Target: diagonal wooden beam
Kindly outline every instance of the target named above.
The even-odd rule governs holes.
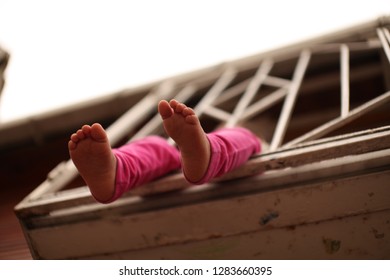
[[[383,29],[378,28],[377,30],[377,34],[381,42],[382,46],[383,49],[390,64],[390,45],[389,47],[390,41],[390,35],[387,29],[381,28]]]
[[[293,79],[283,106],[282,111],[277,124],[270,147],[270,151],[274,151],[280,146],[282,142],[292,113],[298,93],[299,88],[308,65],[311,55],[309,50],[306,49],[301,52],[300,57],[293,75]]]
[[[279,102],[287,95],[288,89],[284,87],[283,87],[271,93],[255,103],[248,107],[244,114],[242,116],[240,120],[241,121],[245,121],[262,112]]]
[[[236,76],[237,75],[237,71],[233,68],[229,67],[225,71],[217,81],[212,87],[205,95],[199,103],[195,106],[194,110],[198,116],[202,115],[204,111],[208,109],[208,107],[212,105],[214,101],[218,98],[225,89],[233,80]]]
[[[339,117],[320,126],[305,134],[304,135],[293,140],[283,146],[285,148],[289,147],[308,141],[317,139],[327,134],[332,131],[337,129],[341,127],[363,115],[390,101],[390,91],[389,91],[365,103],[351,111],[344,117]]]
[[[253,79],[251,81],[246,90],[242,96],[234,110],[230,119],[225,125],[227,127],[234,127],[256,94],[259,88],[262,84],[266,78],[273,65],[273,61],[270,59],[265,59],[261,64]]]

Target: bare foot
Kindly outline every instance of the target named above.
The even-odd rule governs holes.
[[[175,100],[168,102],[164,100],[159,102],[158,109],[163,120],[163,124],[166,132],[176,143],[180,150],[184,174],[189,181],[195,183],[203,178],[208,168],[210,157],[210,145],[205,133],[202,128],[198,118],[193,110],[185,105]]]
[[[91,126],[85,125],[75,133],[71,135],[68,145],[70,155],[80,174],[89,187],[91,192],[98,201],[108,201],[113,195],[115,187],[116,163],[116,159],[112,151],[105,131],[100,124],[94,124]]]

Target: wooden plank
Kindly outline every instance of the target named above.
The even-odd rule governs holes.
[[[161,259],[183,259],[188,260],[192,259],[243,260],[256,259],[289,260],[369,260],[390,259],[390,244],[387,237],[390,233],[388,222],[390,210],[371,213],[319,222],[261,231],[244,233],[237,235],[219,238],[215,236],[205,240],[194,242],[170,245],[139,250],[121,251],[105,254],[83,257],[89,259],[124,259],[131,260],[148,259],[152,260]]]
[[[293,75],[292,83],[290,87],[280,116],[278,121],[272,141],[270,145],[270,151],[275,151],[282,143],[284,137],[285,131],[286,133],[288,123],[292,113],[293,107],[294,107],[299,88],[306,70],[311,55],[309,50],[302,50],[300,57]]]
[[[314,144],[294,149],[281,151],[277,153],[272,153],[260,155],[252,158],[246,164],[213,181],[223,181],[225,185],[229,183],[225,180],[229,180],[256,175],[266,171],[277,170],[281,173],[281,169],[300,166],[330,159],[336,159],[351,155],[358,155],[375,151],[379,151],[372,156],[378,156],[378,164],[380,164],[379,158],[384,157],[383,161],[387,161],[387,152],[383,149],[390,149],[390,131],[386,130],[373,135],[362,135],[350,138],[342,138],[335,142],[324,142],[318,145]],[[187,188],[190,186],[181,175],[176,175],[171,178],[167,177],[157,181],[151,182],[141,188],[135,189],[129,192],[134,195],[146,196],[163,192],[166,187],[170,191]],[[314,167],[309,165],[309,170]],[[339,171],[334,170],[335,174]],[[259,177],[264,177],[264,174]]]
[[[312,46],[311,49],[312,53],[315,54],[338,53],[340,50],[340,45],[346,45],[351,52],[359,51],[363,51],[379,49],[381,48],[381,44],[380,40],[370,38],[369,37],[367,41],[355,42],[344,42],[341,44],[340,42],[330,43],[320,44]]]
[[[271,59],[267,59],[262,62],[255,75],[251,81],[243,95],[241,97],[233,112],[231,117],[225,125],[227,127],[232,127],[236,125],[240,118],[243,113],[256,94],[259,88],[264,81],[267,76],[273,65],[273,61]]]
[[[219,181],[249,176],[269,170],[278,170],[284,168],[293,167],[339,157],[342,157],[353,154],[362,154],[377,151],[381,154],[380,158],[387,153],[382,149],[390,149],[390,131],[388,126],[384,128],[375,130],[370,130],[360,134],[352,134],[336,138],[337,140],[325,139],[316,144],[316,142],[303,145],[298,148],[285,150],[275,153],[266,154],[259,156],[253,158],[241,167],[218,179]],[[18,216],[22,219],[26,217],[38,215],[43,215],[52,211],[69,207],[84,205],[94,201],[86,187],[81,191],[58,193],[51,195],[47,195],[38,200],[23,204],[18,205],[15,209]],[[185,189],[191,186],[181,174],[175,174],[149,183],[143,186],[130,191],[128,195],[137,196],[148,196],[164,192]]]
[[[361,176],[374,170],[381,170],[386,169],[390,162],[390,150],[384,152],[380,151],[367,154],[360,156],[350,156],[340,159],[333,159],[311,164],[283,170],[263,173],[262,176],[256,176],[243,179],[238,183],[235,181],[224,182],[223,186],[219,184],[209,184],[202,186],[198,186],[188,189],[184,192],[166,195],[162,198],[156,196],[151,199],[142,199],[134,197],[126,197],[114,205],[109,206],[98,204],[80,206],[54,210],[47,216],[29,218],[29,224],[30,228],[37,228],[61,224],[74,223],[83,220],[90,220],[101,218],[101,213],[111,216],[127,214],[128,215],[191,204],[223,198],[233,197],[263,192],[290,188],[296,185],[306,185],[314,182],[317,183],[350,176]]]
[[[216,200],[187,205],[127,216],[107,216],[100,220],[83,221],[79,223],[60,225],[30,230],[28,235],[34,245],[36,253],[40,258],[50,259],[63,258],[79,258],[101,254],[142,249],[207,240],[214,237],[225,237],[269,230],[328,221],[334,219],[354,216],[374,212],[390,210],[388,181],[390,181],[390,170],[351,178],[336,179],[325,182],[274,191]],[[336,199],[341,197],[348,197],[348,200]]]
[[[340,46],[340,62],[341,74],[340,72],[341,78],[340,76],[341,84],[341,117],[345,118],[348,114],[349,110],[350,97],[349,99],[350,92],[349,87],[349,51],[348,47],[344,44]]]
[[[138,197],[125,197],[110,205],[92,204],[86,204],[68,208],[62,210],[58,207],[47,216],[38,217],[27,220],[30,228],[49,226],[56,224],[60,224],[73,223],[82,220],[89,220],[98,218],[102,216],[113,216],[134,213],[148,212],[169,207],[175,207],[210,200],[261,192],[275,190],[282,188],[290,188],[295,185],[330,180],[344,176],[354,176],[368,170],[379,170],[390,163],[389,153],[378,157],[379,151],[366,157],[351,156],[341,160],[329,160],[324,162],[313,164],[313,166],[303,166],[292,169],[287,169],[277,172],[266,173],[261,176],[253,177],[241,180],[238,185],[236,181],[226,182],[223,186],[218,184],[210,184],[191,188],[182,193],[175,193],[161,197],[153,197],[153,199],[142,199]]]
[[[328,122],[323,125],[318,127],[307,133],[285,144],[283,147],[287,148],[303,142],[320,138],[320,137],[345,125],[371,111],[386,103],[390,101],[390,91],[387,92],[365,103],[360,106],[349,112],[347,116],[343,117],[340,117]]]

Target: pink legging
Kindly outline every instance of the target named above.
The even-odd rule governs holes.
[[[181,168],[180,153],[175,147],[170,145],[164,138],[157,136],[149,136],[139,140],[135,141],[113,150],[114,154],[117,159],[117,169],[116,176],[115,191],[111,199],[98,202],[105,203],[109,203],[114,201],[123,195],[123,193],[135,187],[151,181],[168,173]],[[195,184],[202,184],[207,182],[214,178],[222,175],[241,165],[247,161],[250,156],[261,151],[260,140],[252,133],[248,129],[236,127],[238,128],[225,128],[206,134],[211,146],[211,156],[208,168],[203,178],[196,182],[189,182]]]

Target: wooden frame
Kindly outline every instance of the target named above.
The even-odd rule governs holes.
[[[48,175],[48,179],[16,206],[15,210],[20,220],[34,258],[54,259],[62,258],[247,258],[390,258],[390,228],[388,218],[390,207],[389,171],[390,161],[390,120],[386,114],[390,99],[387,76],[377,69],[389,68],[389,19],[382,18],[374,23],[366,24],[355,29],[339,33],[258,56],[256,60],[245,59],[225,64],[204,76],[207,85],[202,87],[190,79],[183,83],[172,78],[162,82],[106,130],[114,146],[129,134],[129,140],[162,133],[159,116],[152,114],[159,99],[172,97],[191,104],[204,123],[229,126],[241,125],[248,126],[264,140],[264,153],[255,156],[243,166],[208,184],[191,188],[180,173],[172,174],[133,190],[114,203],[103,205],[95,203],[86,187],[64,189],[78,174],[71,161],[62,163]],[[306,111],[305,101],[312,107],[322,105],[326,114]],[[372,90],[365,92],[360,90],[366,83]],[[361,242],[369,236],[375,237],[362,246]],[[347,232],[353,232],[356,238],[349,240]],[[344,228],[342,233],[335,233],[334,227]],[[274,235],[279,237],[281,242],[277,244]],[[319,227],[325,233],[317,234]],[[383,52],[388,59],[381,59]],[[333,94],[338,87],[340,94]]]

